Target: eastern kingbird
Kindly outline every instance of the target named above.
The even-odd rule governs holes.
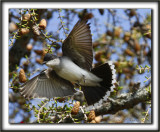
[[[47,53],[44,58],[44,62],[48,67],[48,68],[21,86],[20,92],[23,96],[28,99],[33,98],[40,98],[44,97],[49,98],[58,97],[73,96],[76,91],[74,87],[73,83],[80,85],[83,92],[88,105],[90,106],[93,105],[96,107],[102,104],[105,99],[109,96],[111,91],[113,91],[116,76],[114,66],[111,62],[105,63],[97,67],[93,68],[92,67],[93,56],[92,45],[92,38],[89,24],[87,24],[87,21],[81,20],[83,21],[78,21],[68,36],[63,43],[62,47],[63,55],[62,57],[58,57],[55,55]]]

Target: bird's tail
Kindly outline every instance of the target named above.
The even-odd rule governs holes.
[[[116,73],[115,75],[116,70],[114,68],[114,64],[113,66],[112,62],[108,62],[108,63],[103,64],[97,67],[92,69],[91,72],[97,76],[103,79],[100,83],[101,86],[97,87],[96,85],[96,87],[92,86],[82,86],[82,90],[83,92],[88,105],[89,110],[95,108],[103,103],[104,100],[107,100],[107,97],[110,96],[110,92],[112,92],[113,91],[115,86],[114,85],[115,81],[116,83]]]

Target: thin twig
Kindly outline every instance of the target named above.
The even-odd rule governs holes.
[[[151,67],[147,66],[144,67],[144,69],[141,65],[139,69],[139,67],[138,65],[136,68],[138,70],[144,70],[142,71],[149,70],[147,71],[151,70]]]
[[[19,28],[14,34],[14,36],[10,39],[11,43],[9,46],[9,47],[13,46],[13,42],[16,37],[17,33],[18,35],[19,30]]]
[[[47,100],[45,100],[45,102],[42,106],[38,111],[37,119],[38,123],[42,123],[40,121],[40,114],[42,110],[45,106],[47,104],[48,104],[49,101]]]
[[[82,112],[84,114],[84,118],[86,122],[87,121],[87,117],[81,105],[80,108]]]
[[[13,41],[16,37],[19,31],[19,28],[14,34],[14,35],[11,39],[11,45],[10,43],[9,47],[12,46],[13,46]],[[20,20],[20,27],[21,27],[23,19],[22,14],[22,10],[21,8],[19,14],[21,15]]]
[[[53,43],[50,45],[54,46],[57,42],[63,42],[61,41],[54,41],[52,40],[44,33],[43,32],[40,28],[39,30],[43,36],[51,42]],[[37,23],[36,22],[35,18],[32,14],[32,18],[36,26],[39,27]],[[31,14],[30,9],[28,9],[29,14]],[[33,13],[36,13],[34,11],[33,9]]]
[[[143,117],[141,123],[144,123],[149,113],[149,111],[151,107],[151,105],[150,105],[146,113],[144,119]]]
[[[65,28],[63,23],[62,16],[60,14],[60,9],[58,9],[59,16],[62,27],[64,31],[64,33],[66,36],[67,37],[66,29]]]

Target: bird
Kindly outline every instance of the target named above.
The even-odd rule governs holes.
[[[102,105],[103,101],[107,100],[107,99],[110,94],[110,92],[114,91],[116,79],[116,71],[111,61],[105,62],[105,63],[93,68],[92,66],[93,60],[92,36],[91,34],[90,23],[86,20],[79,20],[75,25],[72,30],[62,44],[62,49],[63,55],[60,57],[54,54],[47,53],[44,57],[43,62],[48,68],[40,72],[40,74],[34,77],[25,83],[20,87],[20,92],[26,99],[41,98],[46,98],[61,97],[72,96],[78,91],[74,87],[74,83],[81,87],[81,91],[83,94],[87,103],[87,108],[91,109],[96,108],[101,105]]]

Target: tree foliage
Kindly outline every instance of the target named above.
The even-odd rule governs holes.
[[[70,123],[151,123],[151,67],[152,63],[151,58],[151,11],[146,15],[142,10],[130,9],[10,9],[9,16],[9,97],[9,118],[10,123]],[[85,106],[81,106],[79,102],[72,97],[64,98],[57,98],[41,100],[27,100],[19,94],[18,90],[21,84],[22,84],[45,68],[42,64],[43,58],[46,53],[52,53],[62,56],[61,50],[62,42],[69,33],[74,25],[79,19],[87,19],[92,24],[91,29],[93,37],[94,62],[93,67],[95,67],[107,61],[112,60],[114,63],[116,69],[117,79],[116,87],[106,102],[100,107],[95,110],[90,111],[86,111]],[[128,26],[126,29],[125,24]]]

